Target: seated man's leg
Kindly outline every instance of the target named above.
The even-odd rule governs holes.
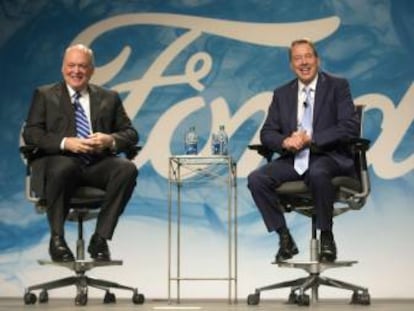
[[[90,167],[88,167],[84,174],[84,182],[89,185],[100,188],[106,191],[106,196],[97,220],[95,233],[92,237],[88,250],[93,258],[97,260],[110,260],[110,255],[106,240],[111,240],[120,215],[122,214],[127,204],[130,199],[136,184],[136,180],[138,175],[138,170],[134,163],[124,158],[118,157],[108,157]]]
[[[331,182],[332,178],[341,174],[346,174],[334,160],[326,156],[314,156],[311,162],[305,181],[311,189],[315,204],[316,222],[316,228],[320,230],[321,250],[320,259],[323,261],[327,261],[331,262],[335,260],[337,255],[336,247],[332,231],[333,221],[333,206],[335,199],[335,189]]]
[[[257,169],[248,175],[248,187],[251,192],[253,199],[261,214],[268,231],[276,231],[279,235],[279,248],[275,259],[277,262],[289,259],[298,252],[296,245],[288,230],[283,211],[278,204],[278,198],[275,190],[282,182],[290,180],[297,180],[301,178],[294,169],[292,163],[282,160],[275,160]]]
[[[45,167],[46,189],[47,214],[51,233],[51,237],[49,250],[52,260],[57,261],[73,261],[74,257],[64,239],[64,223],[69,210],[68,205],[71,196],[80,177],[80,167],[81,163],[79,159],[71,157],[56,155],[58,156],[49,156],[43,159],[46,163]]]

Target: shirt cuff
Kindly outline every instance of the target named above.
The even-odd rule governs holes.
[[[64,149],[66,137],[64,137],[61,142],[60,144],[60,148],[63,152],[65,149]]]

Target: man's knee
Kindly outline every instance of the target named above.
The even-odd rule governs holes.
[[[250,173],[247,177],[247,187],[250,189],[252,189],[253,185],[255,185],[257,182],[257,175],[256,171],[254,171]]]
[[[254,191],[262,187],[267,184],[268,180],[268,177],[263,174],[258,170],[255,170],[248,175],[247,180],[247,187],[252,191]]]
[[[120,158],[118,158],[117,161],[118,163],[117,168],[117,174],[115,175],[119,175],[121,179],[134,180],[138,177],[138,169],[136,165],[131,161],[126,159]]]
[[[318,164],[320,165],[315,165],[310,167],[308,174],[309,179],[311,183],[326,183],[330,182],[334,175],[330,166],[326,165]]]
[[[128,169],[127,168],[130,178],[135,180],[138,177],[139,173],[138,169],[134,163],[133,162],[129,162]]]
[[[46,166],[47,177],[46,177],[48,181],[61,180],[68,180],[73,179],[76,175],[80,173],[79,171],[79,167],[76,163],[72,158],[63,156],[57,157],[51,157],[47,162]]]

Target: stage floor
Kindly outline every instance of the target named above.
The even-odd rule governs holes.
[[[74,299],[60,298],[56,298],[50,299],[48,303],[29,305],[25,305],[22,298],[0,298],[0,311],[41,310],[59,311],[74,310],[103,311],[101,310],[122,311],[158,311],[190,310],[215,311],[268,311],[305,310],[309,309],[314,310],[339,311],[358,310],[393,311],[414,311],[414,299],[372,299],[370,306],[354,305],[350,305],[349,301],[337,299],[327,300],[322,300],[307,307],[300,307],[296,305],[287,305],[285,301],[271,300],[261,300],[259,305],[254,306],[250,306],[246,304],[245,300],[241,300],[236,304],[228,304],[227,301],[215,300],[186,300],[179,304],[169,304],[163,300],[155,300],[147,299],[143,305],[134,305],[130,299],[121,298],[114,304],[103,304],[101,299],[90,298],[86,306],[74,306]]]

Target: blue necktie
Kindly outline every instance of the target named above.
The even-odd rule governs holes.
[[[78,92],[76,92],[73,96],[74,100],[73,105],[74,103],[75,113],[75,119],[77,135],[78,138],[87,138],[91,133],[89,120],[88,119],[83,108],[80,103],[79,99],[82,95]],[[87,164],[90,164],[93,158],[93,156],[88,154],[81,154],[77,155]]]
[[[306,93],[305,104],[304,102],[305,107],[302,119],[299,125],[299,130],[306,131],[309,136],[312,132],[312,124],[313,114],[311,94],[311,89],[306,87],[302,90]],[[299,152],[295,155],[294,166],[295,169],[299,175],[303,175],[304,172],[308,169],[310,152],[309,148],[305,148]]]
[[[90,132],[90,127],[89,122],[84,110],[79,101],[80,96],[82,95],[78,92],[77,92],[73,95],[74,99],[75,117],[75,118],[77,134],[77,137],[81,138],[85,138],[89,136],[91,131]]]

